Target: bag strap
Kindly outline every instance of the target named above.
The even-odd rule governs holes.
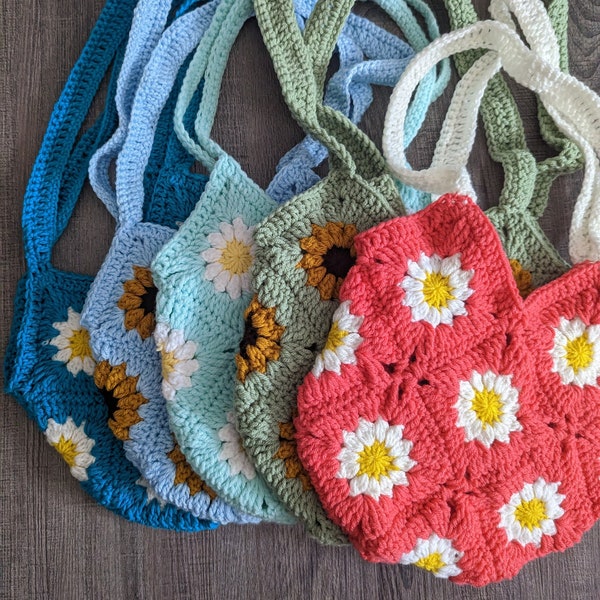
[[[410,64],[392,95],[384,133],[384,151],[395,169],[413,185],[424,186],[436,194],[448,191],[464,192],[464,162],[448,155],[442,163],[420,172],[412,172],[402,167],[402,122],[407,103],[406,97],[415,86],[421,74],[426,72],[440,60],[460,51],[482,48],[496,52],[503,68],[520,84],[537,93],[560,130],[578,144],[585,157],[586,170],[582,189],[575,208],[571,230],[570,250],[573,262],[600,259],[600,217],[599,206],[600,179],[598,161],[600,145],[600,130],[597,125],[600,118],[600,99],[592,90],[570,75],[562,72],[555,66],[526,46],[512,28],[503,23],[492,21],[484,21],[446,35],[432,44]],[[526,3],[538,0],[521,0]]]
[[[560,150],[560,154],[536,164],[534,156],[528,149],[521,119],[515,102],[505,81],[500,74],[491,80],[481,102],[481,113],[487,135],[488,147],[491,157],[502,164],[505,174],[505,183],[498,203],[502,209],[518,213],[528,211],[537,219],[545,211],[552,183],[557,176],[574,171],[580,167],[581,160],[579,151],[575,144],[560,134],[545,110],[542,103],[538,101],[538,113],[542,135],[549,144]],[[496,19],[512,26],[511,11],[526,31],[531,44],[539,53],[543,52],[550,62],[564,69],[568,68],[566,31],[568,18],[568,0],[551,0],[547,14],[543,5],[532,5],[531,3],[491,1],[490,12]],[[478,17],[470,0],[445,0],[453,28],[459,28],[477,22]],[[478,50],[457,55],[454,59],[459,72],[462,76],[482,54]],[[554,32],[540,31],[538,25],[547,21],[549,15],[555,31],[559,33],[557,42]]]
[[[129,129],[122,149],[117,159],[116,178],[117,221],[120,226],[129,226],[141,222],[143,217],[144,195],[144,172],[152,150],[154,136],[161,113],[173,88],[177,75],[186,59],[197,46],[210,27],[215,14],[218,9],[217,3],[212,2],[179,17],[166,29],[155,48],[145,68],[132,105]]]
[[[116,219],[116,194],[110,176],[110,169],[121,149],[127,133],[132,103],[144,68],[166,25],[173,0],[139,0],[136,7],[122,67],[119,76],[116,97],[116,104],[119,121],[118,127],[112,136],[92,157],[89,167],[89,179],[94,191]]]
[[[304,129],[327,146],[340,166],[367,179],[378,177],[386,172],[384,161],[374,144],[354,125],[336,110],[323,105],[322,92],[322,83],[332,50],[332,41],[339,31],[351,8],[352,0],[345,0],[334,3],[320,0],[308,21],[304,36],[292,20],[292,1],[272,2],[268,0],[255,0],[255,8],[265,43],[270,53],[287,103],[292,113]],[[395,2],[402,8],[406,7],[405,2]],[[411,12],[406,9],[405,16]]]
[[[25,192],[22,221],[24,235],[25,257],[30,270],[34,272],[50,267],[52,249],[70,216],[74,203],[70,200],[61,201],[61,185],[66,172],[86,173],[91,149],[94,144],[93,135],[83,136],[76,146],[76,139],[103,78],[112,63],[118,48],[126,39],[131,24],[135,0],[109,0],[103,9],[78,60],[72,70],[60,96],[54,108]],[[81,186],[72,186],[78,197]],[[60,219],[59,209],[62,205]],[[69,199],[74,195],[72,190]]]

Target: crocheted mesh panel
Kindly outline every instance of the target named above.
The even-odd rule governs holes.
[[[366,560],[414,564],[457,582],[481,585],[513,576],[530,560],[574,545],[599,516],[600,473],[596,457],[600,363],[600,264],[585,263],[522,300],[496,232],[478,207],[467,198],[448,194],[415,216],[392,220],[356,237],[357,261],[340,291],[341,307],[337,309],[325,348],[299,390],[296,435],[298,453],[329,517],[341,526]]]

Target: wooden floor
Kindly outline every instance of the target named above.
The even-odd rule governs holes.
[[[12,399],[4,396],[0,416],[0,598],[121,599],[216,598],[287,599],[474,599],[578,600],[600,598],[600,525],[591,530],[577,547],[528,565],[515,580],[478,590],[438,580],[417,569],[364,563],[351,548],[322,547],[307,537],[300,527],[229,526],[210,533],[191,535],[151,530],[126,522],[94,504],[79,487],[59,457]],[[0,12],[0,143],[1,344],[6,345],[16,283],[24,268],[20,226],[21,199],[53,104],[100,10],[102,0],[3,0]],[[215,135],[261,185],[267,184],[278,159],[303,135],[287,114],[255,22],[246,25],[235,47],[225,79]],[[99,266],[108,247],[113,224],[88,187],[55,254],[57,265],[92,275]],[[600,92],[600,0],[574,0],[571,7],[570,42],[572,72]],[[565,249],[570,207],[577,193],[578,176],[562,179],[554,188],[551,205],[542,222],[554,243]],[[474,178],[482,199],[493,204],[502,182],[502,173],[487,155],[480,135],[472,163]],[[415,148],[416,164],[424,165],[431,153],[445,102],[437,103]],[[532,97],[517,90],[532,148],[541,158],[546,152],[537,135]],[[388,91],[378,90],[375,104],[366,117],[366,129],[379,144]],[[447,26],[442,0],[431,0],[445,30]],[[387,23],[377,8],[363,5],[359,10]],[[482,15],[489,0],[477,0]]]

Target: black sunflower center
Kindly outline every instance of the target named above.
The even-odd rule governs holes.
[[[336,246],[332,246],[325,254],[323,258],[323,264],[327,270],[327,272],[332,274],[338,278],[345,278],[348,272],[355,262],[355,258],[352,256],[350,248]]]
[[[240,354],[244,359],[248,359],[247,348],[251,346],[255,346],[259,336],[257,331],[252,324],[252,316],[251,314],[245,322],[244,332],[243,337],[240,343]]]
[[[154,313],[156,306],[156,300],[158,289],[154,286],[148,287],[144,286],[145,292],[140,296],[141,302],[140,308],[143,308],[145,313]]]
[[[101,388],[100,391],[104,399],[105,403],[108,408],[109,418],[114,420],[114,414],[118,408],[118,400],[113,394],[113,393],[105,388]]]

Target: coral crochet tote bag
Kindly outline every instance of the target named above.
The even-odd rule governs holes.
[[[236,369],[234,357],[244,329],[243,314],[251,299],[250,272],[253,250],[252,232],[256,223],[277,206],[269,191],[286,199],[318,178],[312,169],[324,156],[324,149],[316,140],[308,138],[287,156],[266,194],[244,173],[238,163],[224,153],[210,138],[217,92],[202,101],[196,123],[198,143],[187,133],[184,120],[194,90],[202,78],[224,71],[230,48],[240,28],[253,10],[250,0],[230,2],[221,9],[226,16],[219,42],[208,61],[198,52],[189,68],[181,93],[176,114],[176,127],[185,145],[212,174],[206,192],[199,197],[196,208],[180,229],[158,254],[151,267],[159,290],[156,310],[157,328],[156,338],[167,365],[171,359],[171,342],[179,337],[186,341],[194,365],[184,379],[176,369],[164,369],[163,393],[166,398],[171,429],[190,465],[217,494],[240,509],[265,519],[291,519],[254,468],[241,446],[232,411]],[[371,79],[393,86],[413,53],[408,45],[365,20],[352,15],[339,41],[340,69],[327,86],[326,102],[359,120],[372,96],[368,83]],[[363,50],[367,55],[381,60],[363,60]],[[351,35],[356,35],[361,47],[352,42]]]
[[[80,312],[91,281],[89,277],[59,270],[51,264],[52,247],[66,226],[84,182],[90,156],[113,132],[115,118],[112,102],[114,97],[118,70],[114,71],[109,88],[110,103],[102,118],[75,140],[98,88],[116,53],[118,66],[123,55],[122,48],[132,21],[134,2],[107,2],[55,107],[29,182],[24,201],[23,220],[25,251],[28,270],[18,287],[12,331],[5,359],[6,386],[45,434],[47,440],[63,457],[73,475],[97,502],[129,520],[152,526],[183,530],[200,530],[215,527],[210,521],[198,520],[170,506],[162,507],[152,499],[137,470],[126,460],[121,445],[106,426],[106,409],[92,379],[94,364],[88,342],[88,333],[80,324]]]
[[[573,546],[600,516],[598,413],[600,362],[600,263],[583,262],[523,300],[518,292],[509,263],[493,225],[468,196],[452,192],[414,216],[389,221],[356,238],[357,261],[340,292],[342,302],[327,343],[336,347],[342,365],[318,361],[298,392],[297,449],[330,516],[344,528],[359,551],[369,560],[414,564],[457,582],[482,585],[514,576],[529,560]],[[498,51],[485,56],[464,77],[472,90],[461,88],[456,102],[467,111],[462,122],[469,128],[476,123],[476,107],[485,85],[500,63],[516,81],[538,93],[557,125],[583,149],[587,172],[577,208],[589,208],[586,226],[571,233],[593,246],[597,216],[598,166],[600,97],[548,61],[527,48],[508,25],[488,20],[440,38],[411,63],[392,96],[384,137],[389,157],[395,147],[402,120],[413,86],[441,57],[479,47]],[[394,155],[394,166],[407,181],[439,194],[443,185],[468,191],[464,157],[451,152],[425,173],[402,172],[403,157]],[[527,4],[544,39],[551,39],[552,31],[538,2]],[[534,49],[536,35],[525,18],[519,22]],[[597,262],[600,255],[596,249],[586,258]]]
[[[253,273],[256,294],[245,313],[245,326],[236,361],[238,381],[235,406],[238,426],[244,445],[256,468],[286,507],[305,524],[310,534],[325,543],[341,543],[346,540],[338,528],[328,520],[296,455],[292,420],[295,414],[296,387],[311,367],[315,356],[325,342],[331,316],[336,307],[339,285],[354,260],[353,238],[356,233],[403,211],[401,200],[381,156],[371,141],[341,114],[323,105],[322,94],[324,76],[335,38],[352,5],[350,1],[332,3],[318,2],[302,37],[292,18],[291,3],[255,1],[255,9],[267,48],[271,54],[286,101],[295,117],[305,129],[328,146],[332,155],[330,173],[319,184],[282,206],[258,226],[254,236],[255,250]],[[423,108],[431,102],[429,95],[426,103],[415,102],[409,135],[413,136],[422,122]]]

